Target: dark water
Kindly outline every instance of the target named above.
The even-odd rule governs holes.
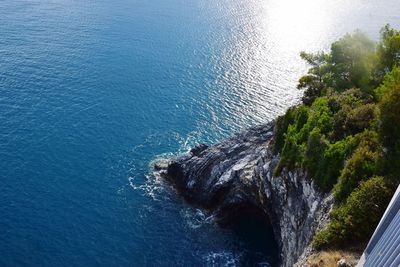
[[[238,230],[220,229],[200,212],[186,205],[151,175],[149,166],[154,159],[182,152],[199,142],[212,143],[242,128],[270,120],[298,101],[299,93],[295,88],[296,81],[306,68],[298,56],[300,50],[314,51],[327,48],[331,42],[348,31],[359,27],[376,39],[379,28],[386,22],[400,27],[400,5],[398,0],[317,1],[257,0],[116,0],[112,1],[72,0],[13,1],[0,0],[0,266],[203,266],[268,265],[277,257],[270,231],[253,221]]]

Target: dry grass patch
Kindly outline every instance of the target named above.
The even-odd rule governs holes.
[[[335,251],[321,251],[317,253],[310,256],[308,260],[308,265],[311,267],[337,267],[337,263],[340,259],[344,258],[345,259],[347,264],[351,266],[355,266],[357,263],[360,256],[360,254],[359,253],[347,252],[337,250]]]

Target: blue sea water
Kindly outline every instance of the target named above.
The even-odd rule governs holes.
[[[292,1],[286,0],[113,0],[0,0],[0,266],[268,266],[275,263],[277,254],[270,229],[252,227],[235,231],[218,227],[200,211],[188,206],[168,187],[151,175],[151,163],[156,159],[184,152],[197,143],[213,143],[243,128],[270,120],[298,101],[300,94],[295,88],[298,77],[307,69],[298,56],[300,50],[315,51],[328,48],[330,43],[349,31],[359,28],[377,40],[379,28],[387,23],[400,27],[400,5],[398,0],[377,1],[369,0],[340,1],[317,0]]]

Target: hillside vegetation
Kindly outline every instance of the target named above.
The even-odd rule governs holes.
[[[335,202],[331,223],[316,235],[313,243],[316,248],[334,248],[368,241],[371,236],[400,181],[400,32],[387,25],[381,29],[381,40],[377,43],[371,41],[366,35],[359,31],[349,34],[332,44],[329,52],[310,53],[302,52],[301,57],[311,65],[308,73],[299,80],[298,88],[304,90],[302,104],[291,108],[282,116],[278,118],[273,152],[280,154],[280,161],[275,171],[276,176],[283,169],[305,168],[320,190],[327,192],[333,190]]]

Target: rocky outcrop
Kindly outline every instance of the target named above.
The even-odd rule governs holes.
[[[251,128],[213,146],[201,145],[194,148],[188,153],[172,160],[156,163],[155,168],[158,173],[172,184],[183,197],[190,203],[212,213],[220,224],[225,225],[232,223],[239,218],[250,213],[256,216],[266,216],[273,227],[274,235],[280,249],[282,266],[293,266],[303,253],[310,249],[308,246],[316,229],[320,227],[326,219],[332,205],[332,197],[318,192],[305,172],[301,170],[294,170],[290,171],[283,169],[280,175],[275,177],[272,173],[279,161],[279,156],[273,154],[270,148],[274,133],[274,122]]]

